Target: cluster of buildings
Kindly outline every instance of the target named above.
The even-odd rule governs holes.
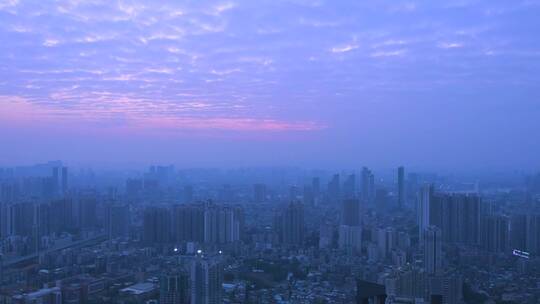
[[[273,170],[266,180],[263,173],[178,171],[171,166],[156,166],[139,176],[118,179],[101,177],[87,171],[75,174],[57,161],[28,168],[0,169],[0,303],[382,303],[451,304],[474,303],[536,303],[540,298],[540,198],[533,179],[510,191],[503,185],[479,191],[478,185],[419,173],[406,174],[403,167],[398,168],[391,179],[379,178],[368,168],[361,168],[358,180],[354,171],[336,174],[285,172],[280,175]],[[35,189],[36,181],[42,181],[42,192]]]

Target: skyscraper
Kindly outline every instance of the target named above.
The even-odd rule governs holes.
[[[52,171],[53,185],[53,191],[55,195],[59,192],[60,182],[60,176],[59,167],[53,167]]]
[[[443,193],[434,193],[432,187],[425,186],[420,193],[418,201],[417,212],[417,218],[419,226],[424,228],[431,225],[439,227],[442,232],[442,238],[445,242],[475,245],[479,244],[480,232],[480,212],[481,200],[477,195],[473,194]]]
[[[353,226],[360,226],[361,222],[361,212],[360,201],[357,199],[343,199],[342,216],[342,225]]]
[[[68,168],[66,167],[62,167],[62,175],[61,192],[65,194],[68,190]]]
[[[425,271],[429,274],[438,274],[442,273],[442,235],[441,230],[437,227],[433,226],[429,226],[424,228],[423,233],[424,261],[424,265]]]
[[[143,223],[143,242],[147,244],[162,244],[171,241],[170,234],[171,231],[170,226],[170,216],[169,212],[166,208],[158,207],[149,207],[144,210]]]
[[[396,230],[391,227],[383,228],[378,229],[377,234],[377,243],[379,250],[380,256],[386,259],[394,248],[397,242],[397,235]]]
[[[221,201],[229,203],[233,201],[234,199],[234,194],[232,188],[230,184],[225,184],[222,189],[220,193],[220,199]]]
[[[189,303],[190,299],[189,280],[189,275],[182,271],[177,271],[160,276],[160,304],[184,304]]]
[[[141,179],[131,179],[131,178],[126,180],[126,195],[128,199],[133,200],[137,199],[142,194],[143,188],[143,180]]]
[[[388,204],[388,194],[387,190],[383,189],[377,189],[375,193],[374,203],[375,203],[376,210],[380,211],[386,209]]]
[[[171,219],[171,238],[177,242],[202,242],[210,244],[222,244],[235,242],[240,240],[244,222],[243,209],[236,206],[229,206],[217,205],[206,202],[204,203],[175,205],[170,209]]]
[[[84,197],[80,198],[76,201],[77,213],[77,220],[78,227],[83,228],[87,228],[85,229],[96,227],[98,223],[97,216],[97,199],[94,197],[88,196],[90,197]]]
[[[329,202],[332,203],[336,204],[339,202],[341,193],[340,192],[340,178],[339,174],[334,174],[330,182],[328,183],[327,192]]]
[[[422,186],[418,194],[417,199],[416,211],[417,217],[417,222],[419,229],[419,233],[421,241],[424,235],[424,231],[430,224],[430,204],[432,199],[433,193],[433,186],[427,184]]]
[[[204,207],[204,242],[212,244],[222,244],[234,242],[240,240],[240,230],[241,226],[240,221],[240,215],[241,209],[235,209],[223,207],[221,206],[212,205]]]
[[[303,191],[303,199],[304,205],[309,206],[314,206],[315,204],[315,197],[314,192],[312,186],[306,185],[305,184]]]
[[[223,265],[218,259],[202,257],[199,256],[192,262],[190,279],[191,287],[191,304],[221,304],[222,302]]]
[[[367,203],[371,203],[374,199],[374,195],[375,191],[374,186],[374,176],[372,172],[367,167],[363,167],[362,172],[362,177],[361,184],[362,182],[361,196],[362,200]]]
[[[192,203],[194,199],[194,195],[193,186],[189,185],[185,185],[184,188],[183,193],[184,203]]]
[[[403,208],[405,203],[405,192],[404,183],[405,183],[404,179],[405,171],[404,173],[404,168],[405,167],[402,166],[398,167],[398,206],[399,208]]]
[[[513,249],[517,249],[523,251],[527,251],[526,241],[527,227],[527,214],[513,214],[510,218],[510,244]]]
[[[344,182],[343,189],[344,198],[354,198],[356,194],[356,178],[355,174],[352,174],[348,176],[346,181]]]
[[[527,251],[535,255],[540,255],[540,214],[528,214],[527,219],[526,244]]]
[[[509,221],[507,217],[500,215],[490,215],[482,217],[481,222],[481,233],[480,242],[483,248],[488,251],[496,253],[502,253],[510,249],[509,246]]]
[[[280,217],[278,221],[280,236],[282,243],[292,245],[301,245],[304,240],[305,229],[304,216],[304,209],[302,204],[297,202],[291,202],[282,212]]]
[[[354,249],[358,251],[361,250],[362,235],[361,222],[361,214],[360,199],[350,198],[343,200],[341,222],[339,229],[339,237],[338,242],[340,248],[350,248]]]
[[[73,200],[64,198],[50,202],[50,216],[49,221],[50,227],[52,232],[60,233],[68,230],[74,228],[74,223],[73,214],[74,216],[73,207]]]
[[[171,214],[172,218],[171,222],[172,230],[172,235],[177,242],[185,241],[194,242],[204,242],[205,232],[204,233],[205,225],[204,221],[205,213],[204,208],[199,205],[191,204],[189,205],[176,205],[172,207]]]
[[[267,194],[266,185],[262,184],[255,184],[254,187],[254,202],[257,203],[262,203],[266,201]]]
[[[129,234],[130,214],[129,205],[108,205],[107,208],[106,221],[108,237],[111,239],[118,238],[128,238]]]
[[[312,184],[313,194],[316,199],[320,194],[320,181],[319,177],[314,177],[312,180]]]
[[[362,241],[362,226],[356,226],[340,225],[339,230],[339,235],[338,244],[340,248],[345,249],[349,248],[357,251],[358,253],[361,249]]]

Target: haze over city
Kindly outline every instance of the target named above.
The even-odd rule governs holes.
[[[172,0],[0,0],[0,304],[540,304],[540,0],[253,0]]]

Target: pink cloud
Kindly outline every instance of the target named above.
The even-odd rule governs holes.
[[[142,132],[149,131],[177,131],[196,130],[250,132],[318,131],[327,127],[322,124],[311,121],[292,121],[244,116],[236,117],[228,117],[220,113],[206,112],[207,108],[196,106],[194,110],[191,103],[187,103],[185,114],[168,114],[165,108],[141,100],[125,98],[112,99],[108,98],[104,101],[67,108],[58,106],[42,105],[18,96],[0,96],[0,102],[2,106],[0,113],[0,122],[27,128],[37,127],[41,125],[62,122],[62,125],[71,126],[79,128],[101,129],[105,127],[110,131]]]

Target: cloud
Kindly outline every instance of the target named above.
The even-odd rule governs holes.
[[[237,68],[233,69],[221,70],[213,70],[209,73],[220,76],[228,75],[234,73],[240,72],[241,70]]]
[[[214,115],[196,115],[215,111],[216,103],[197,102],[177,103],[173,102],[157,104],[147,100],[122,96],[109,92],[94,92],[81,104],[66,108],[56,102],[53,106],[41,105],[19,96],[0,96],[0,100],[3,104],[4,110],[0,113],[0,117],[3,122],[17,125],[40,124],[52,124],[61,116],[65,123],[76,124],[100,123],[109,124],[109,120],[116,120],[121,116],[125,129],[147,129],[164,131],[171,130],[212,130],[235,131],[274,131],[278,132],[287,131],[308,131],[321,130],[327,126],[311,121],[289,121],[273,119],[240,116],[236,117],[228,117],[225,113]],[[51,100],[64,100],[78,97],[77,94],[61,91],[50,95]],[[242,105],[232,105],[233,108],[242,108]],[[229,108],[231,105],[223,105]]]
[[[381,51],[375,52],[370,54],[370,56],[375,58],[380,57],[390,57],[403,56],[406,52],[406,50],[405,49],[401,49],[399,50],[385,51]]]
[[[335,27],[339,26],[343,23],[339,21],[324,21],[320,20],[308,19],[302,16],[299,20],[299,24],[305,26],[313,27],[316,28]]]
[[[59,40],[55,39],[46,39],[43,43],[44,46],[48,47],[52,47],[57,45],[61,42]]]
[[[440,42],[437,46],[440,48],[445,49],[449,49],[462,48],[463,46],[463,44],[462,43],[454,42]]]
[[[211,13],[212,14],[219,15],[236,7],[237,6],[235,3],[231,2],[226,2],[217,5],[212,8]]]
[[[331,52],[334,53],[343,53],[348,52],[354,50],[358,48],[358,45],[350,44],[348,45],[336,46],[331,48]]]
[[[540,46],[533,29],[539,26],[540,7],[530,0],[516,5],[500,2],[495,4],[478,1],[452,1],[453,8],[447,3],[384,0],[375,2],[349,1],[338,3],[328,1],[256,2],[241,0],[212,3],[197,1],[186,2],[112,1],[83,1],[41,2],[37,5],[10,0],[0,2],[0,36],[7,42],[0,49],[0,58],[7,63],[0,68],[0,95],[16,95],[26,99],[27,106],[36,105],[35,111],[77,117],[85,113],[101,119],[114,115],[124,115],[128,121],[141,121],[144,113],[156,121],[163,117],[181,126],[195,116],[205,118],[210,125],[235,125],[227,119],[239,118],[238,125],[249,126],[265,122],[266,126],[296,126],[313,121],[316,126],[338,124],[331,115],[346,114],[359,107],[357,100],[382,99],[392,92],[408,92],[430,88],[444,89],[460,85],[473,90],[488,85],[509,85],[509,79],[520,79],[520,85],[536,85],[538,66],[531,63],[525,72],[522,63],[537,57]],[[508,13],[489,16],[483,14],[489,7],[508,11]],[[389,63],[391,58],[402,58],[399,65]],[[464,11],[455,5],[468,7]],[[162,113],[174,113],[171,118]],[[467,18],[473,15],[483,18]]]
[[[407,12],[405,13],[414,12],[417,8],[417,4],[413,2],[405,2],[401,3],[394,3],[390,5],[389,5],[388,9],[392,12]]]
[[[397,39],[399,40],[392,39],[388,39],[381,42],[378,42],[372,45],[373,48],[377,48],[393,46],[397,46],[409,44],[408,43],[406,40]]]
[[[19,0],[3,0],[1,1],[0,2],[0,10],[4,10],[9,12],[14,13],[13,9],[19,5]]]

